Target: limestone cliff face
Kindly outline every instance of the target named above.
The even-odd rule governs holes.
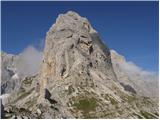
[[[72,84],[88,86],[94,86],[93,78],[89,78],[92,71],[98,72],[98,74],[102,74],[103,75],[108,76],[108,80],[111,80],[116,81],[116,78],[113,71],[109,49],[102,43],[97,33],[91,26],[87,19],[79,16],[77,13],[70,11],[65,14],[60,14],[56,20],[56,23],[52,25],[50,29],[47,33],[44,52],[43,64],[42,64],[40,81],[41,89],[41,94],[43,90],[47,88],[50,91],[53,87],[53,85],[62,82],[69,82],[69,78],[72,82]],[[52,88],[50,90],[50,84]]]

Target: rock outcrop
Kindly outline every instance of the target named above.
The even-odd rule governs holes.
[[[71,83],[76,89],[81,86],[84,87],[94,87],[94,77],[92,74],[99,76],[104,77],[105,81],[103,82],[112,81],[116,81],[116,77],[113,70],[111,60],[109,49],[106,47],[104,45],[101,41],[97,33],[91,26],[87,19],[79,16],[78,14],[70,11],[66,14],[60,14],[57,19],[56,22],[50,29],[47,33],[45,47],[44,52],[44,56],[42,65],[40,81],[41,89],[42,89],[41,93],[44,93],[45,89],[52,91],[52,89],[56,89],[57,85],[66,83],[65,87],[69,87]],[[58,85],[61,86],[65,86],[63,85]]]
[[[8,98],[10,100],[4,106],[4,113],[5,118],[158,118],[158,104],[151,100],[150,98],[137,95],[136,93],[125,90],[124,86],[119,82],[115,73],[112,66],[110,50],[104,45],[99,36],[97,32],[93,29],[91,25],[86,18],[81,17],[75,12],[70,11],[65,14],[60,14],[56,20],[56,23],[52,25],[48,32],[47,32],[43,57],[43,61],[40,72],[37,76],[28,77],[22,81],[19,91],[14,93]]]

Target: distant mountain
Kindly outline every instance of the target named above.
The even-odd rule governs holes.
[[[109,48],[103,44],[97,32],[92,27],[88,20],[85,18],[72,11],[70,11],[65,14],[60,14],[56,20],[55,24],[53,24],[47,33],[45,43],[45,47],[43,53],[43,58],[40,69],[36,75],[30,74],[22,79],[19,90],[12,93],[9,96],[5,98],[4,109],[4,118],[41,118],[45,119],[52,118],[113,118],[152,118],[154,119],[159,117],[158,107],[158,103],[149,97],[142,96],[140,89],[143,91],[148,90],[143,86],[135,85],[140,77],[134,77],[137,79],[129,79],[130,74],[121,69],[118,65],[121,65],[121,61],[125,63],[126,61],[122,59],[119,55],[112,51],[110,52]]]
[[[6,93],[10,93],[14,90],[19,88],[20,78],[18,74],[17,73],[16,60],[17,62],[18,56],[1,52],[1,64],[2,62],[1,67],[1,92],[2,94]]]
[[[125,59],[125,57],[117,53],[116,51],[112,50],[111,51],[111,56],[113,67],[118,79],[122,85],[127,87],[127,85],[131,86],[135,91],[138,95],[151,97],[152,98],[158,98],[159,96],[159,82],[158,84],[159,79],[158,75],[154,74],[156,73],[150,73],[152,72],[145,71],[140,68],[133,63],[131,62],[127,62]]]
[[[38,51],[34,48],[30,46],[27,48],[21,53],[17,55],[8,54],[4,52],[1,52],[1,63],[2,61],[1,68],[2,73],[1,80],[1,94],[10,93],[15,90],[18,90],[20,86],[22,80],[29,76],[33,76],[38,73],[39,69],[40,69],[40,65],[42,62],[42,53]]]

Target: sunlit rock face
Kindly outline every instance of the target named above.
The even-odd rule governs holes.
[[[93,75],[91,79],[91,75],[93,71],[94,72],[108,78],[107,79],[103,81],[105,82],[108,80],[116,81],[116,78],[112,67],[109,49],[103,44],[99,37],[97,33],[91,26],[87,19],[79,16],[77,13],[70,11],[65,14],[60,14],[56,20],[56,23],[52,25],[50,29],[47,33],[44,52],[44,57],[41,72],[41,86],[44,91],[45,88],[50,89],[50,92],[54,87],[52,86],[57,85],[57,82],[62,83],[60,82],[65,83],[66,82],[69,86],[69,83],[76,84],[73,86],[84,86],[89,87],[94,86],[94,80]],[[51,90],[50,88],[51,85]]]

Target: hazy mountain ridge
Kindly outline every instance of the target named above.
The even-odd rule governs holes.
[[[153,101],[148,97],[142,97],[138,95],[137,89],[128,79],[122,84],[123,80],[119,79],[121,77],[120,74],[125,74],[124,71],[120,72],[118,71],[121,67],[114,66],[121,61],[126,62],[122,60],[114,61],[112,53],[102,42],[96,31],[92,27],[86,18],[81,17],[75,12],[70,11],[65,14],[60,14],[53,25],[47,33],[45,47],[43,54],[43,61],[40,68],[39,74],[37,75],[30,74],[29,76],[24,78],[21,82],[20,89],[7,98],[8,103],[4,104],[4,113],[5,118],[158,118],[158,104]],[[133,90],[126,90],[125,88],[126,82],[129,88]],[[128,75],[123,75],[123,78],[130,76]]]
[[[11,91],[15,90],[18,85],[19,87],[19,78],[17,74],[17,70],[16,65],[15,65],[18,58],[19,57],[11,54],[9,54],[2,52],[1,53],[1,63],[2,61],[1,68],[1,92],[2,94],[7,93],[11,93]]]
[[[1,52],[1,63],[2,61],[1,68],[1,72],[2,70],[1,77],[1,92],[2,94],[7,93],[11,93],[11,91],[18,90],[20,86],[21,80],[28,76],[32,76],[38,73],[40,68],[40,64],[42,63],[42,52],[37,51],[34,47],[30,46],[29,46],[21,53],[17,55],[10,54],[4,53],[6,52]]]
[[[111,56],[113,67],[119,81],[127,85],[129,85],[133,87],[136,91],[136,93],[143,96],[154,97],[158,98],[159,94],[158,92],[159,86],[159,80],[158,75],[152,72],[150,72],[143,70],[132,62],[129,62],[125,60],[125,57],[117,53],[116,51],[112,50],[111,51]]]

